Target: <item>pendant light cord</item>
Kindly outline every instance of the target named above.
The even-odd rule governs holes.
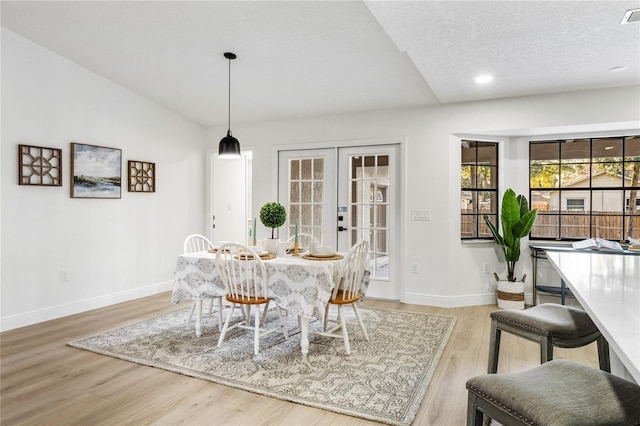
[[[228,132],[230,135],[230,97],[231,87],[230,70],[231,58],[228,58],[228,85]]]

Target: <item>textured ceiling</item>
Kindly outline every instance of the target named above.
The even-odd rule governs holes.
[[[1,1],[1,25],[76,63],[204,125],[222,125],[227,121],[227,62],[222,53],[233,50],[239,58],[232,62],[232,123],[249,122],[406,107],[564,91],[640,84],[640,24],[617,25],[627,9],[640,7],[640,1],[393,1],[389,2],[237,1]],[[492,73],[495,79],[489,86],[477,87],[472,80],[480,73]],[[625,71],[609,72],[609,67],[627,66]]]

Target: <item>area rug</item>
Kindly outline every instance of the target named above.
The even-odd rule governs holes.
[[[455,323],[455,317],[366,308],[360,309],[370,339],[366,342],[350,309],[346,308],[352,355],[345,355],[343,340],[311,335],[308,359],[304,360],[300,351],[300,336],[297,317],[293,315],[284,316],[290,335],[288,341],[277,331],[260,340],[260,355],[253,356],[252,333],[241,329],[230,330],[221,348],[216,347],[219,335],[215,314],[204,319],[202,337],[196,338],[192,324],[186,326],[189,309],[170,312],[122,327],[71,342],[70,346],[198,378],[268,396],[388,424],[409,425],[415,416]],[[276,310],[267,317],[267,327],[279,326]],[[310,329],[320,327],[320,322],[312,323]]]

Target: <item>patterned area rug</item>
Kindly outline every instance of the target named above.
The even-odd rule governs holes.
[[[262,339],[258,356],[253,355],[252,332],[236,329],[228,332],[223,346],[216,348],[219,335],[215,313],[204,320],[202,337],[196,338],[192,324],[185,326],[188,309],[175,311],[69,343],[70,346],[198,378],[264,395],[388,424],[409,425],[415,416],[436,366],[455,324],[455,317],[365,308],[360,309],[370,340],[364,340],[351,309],[346,308],[352,355],[345,355],[343,340],[311,335],[308,362],[304,361],[299,348],[300,336],[297,318],[292,315],[285,316],[291,339],[287,342],[281,333],[275,332]],[[267,327],[278,326],[277,312],[272,309],[267,318]],[[321,326],[320,321],[311,324],[311,329]]]

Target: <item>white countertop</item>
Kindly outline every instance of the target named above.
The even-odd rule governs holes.
[[[547,251],[546,255],[607,340],[610,347],[636,382],[640,384],[640,256],[604,254],[591,252],[563,252]]]

